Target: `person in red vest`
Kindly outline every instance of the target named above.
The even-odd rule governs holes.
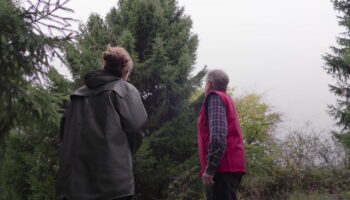
[[[206,193],[207,200],[236,200],[236,191],[245,172],[245,157],[243,139],[238,117],[233,100],[226,92],[229,79],[226,73],[219,69],[209,71],[206,76],[205,97],[205,101],[202,106],[198,119],[198,144],[199,156],[201,167],[199,174],[202,178],[203,184],[207,186]]]

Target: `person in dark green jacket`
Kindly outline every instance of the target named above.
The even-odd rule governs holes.
[[[59,169],[57,177],[57,199],[78,200],[102,200],[131,199],[135,193],[132,160],[132,156],[137,150],[141,144],[143,135],[141,129],[147,121],[147,115],[140,94],[136,88],[131,84],[126,82],[133,66],[132,61],[127,51],[120,47],[112,47],[108,46],[107,51],[103,53],[104,65],[103,69],[94,71],[89,73],[85,76],[85,85],[73,92],[70,97],[71,101],[69,106],[66,110],[61,123],[61,135],[62,141],[60,153],[60,160]]]

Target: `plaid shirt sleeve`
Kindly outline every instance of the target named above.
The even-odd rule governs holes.
[[[226,148],[227,125],[226,112],[226,108],[224,103],[222,99],[217,94],[213,93],[208,96],[207,110],[207,114],[209,123],[210,137],[208,148],[207,166],[205,172],[210,175],[214,175],[219,164],[225,152]]]

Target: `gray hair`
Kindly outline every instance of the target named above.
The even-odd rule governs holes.
[[[229,78],[227,74],[223,71],[219,69],[214,69],[216,70],[211,70],[207,72],[206,79],[206,81],[210,81],[212,82],[212,86],[214,90],[220,90],[218,89],[226,90],[229,82]]]

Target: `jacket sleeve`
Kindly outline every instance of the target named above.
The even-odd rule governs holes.
[[[131,151],[133,154],[137,151],[141,144],[143,136],[142,129],[145,124],[147,120],[147,114],[142,101],[139,93],[136,88],[132,88],[126,96],[121,97],[116,94],[116,109],[120,116],[123,131],[126,133]]]

